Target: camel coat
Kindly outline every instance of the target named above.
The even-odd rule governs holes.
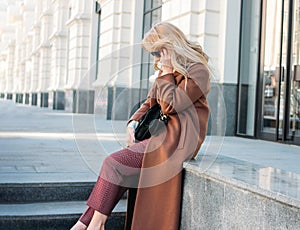
[[[179,221],[180,217],[182,176],[181,174],[183,162],[196,156],[199,149],[205,138],[209,116],[209,107],[206,98],[210,88],[209,71],[203,64],[197,63],[189,66],[188,71],[189,74],[187,79],[182,75],[176,72],[172,74],[160,75],[155,81],[150,91],[146,100],[130,119],[138,121],[147,111],[151,107],[156,103],[160,104],[163,113],[169,115],[169,121],[166,129],[162,130],[157,136],[152,136],[147,145],[143,160],[138,189],[136,195],[131,189],[129,193],[127,218],[126,219],[126,229],[139,230],[174,230],[179,229]]]

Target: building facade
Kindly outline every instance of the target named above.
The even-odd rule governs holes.
[[[300,73],[299,0],[188,0],[184,1],[170,0],[39,0],[0,0],[0,13],[2,17],[0,39],[0,96],[4,99],[13,100],[18,103],[64,110],[76,113],[93,113],[108,119],[127,119],[133,107],[145,98],[151,83],[148,77],[154,74],[151,56],[140,48],[143,35],[154,24],[161,21],[168,21],[182,29],[189,39],[199,42],[209,56],[212,69],[212,88],[209,99],[213,116],[225,118],[211,122],[223,122],[226,127],[226,135],[235,135],[296,144],[300,144]],[[226,108],[226,119],[220,107],[223,102]]]

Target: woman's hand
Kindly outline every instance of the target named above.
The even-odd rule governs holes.
[[[127,144],[129,147],[133,145],[135,142],[134,133],[134,129],[131,127],[127,127]]]
[[[135,139],[134,132],[135,134],[135,129],[137,126],[138,122],[136,121],[131,121],[127,126],[127,136],[126,138],[127,144],[129,147],[133,145],[134,143],[135,145]]]
[[[161,76],[162,75],[169,74],[169,73],[173,73],[173,67],[171,63],[171,57],[167,50],[168,49],[163,48],[160,53],[161,55],[160,60],[162,67],[161,66],[162,72]]]

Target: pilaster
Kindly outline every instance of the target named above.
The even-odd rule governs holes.
[[[40,22],[36,22],[38,21],[36,19],[33,25],[33,38],[32,57],[32,64],[31,85],[29,92],[35,93],[38,92],[39,80],[40,82],[39,76],[39,72],[40,64],[39,66],[40,58],[39,46],[40,42]],[[37,6],[36,10],[35,18],[37,18],[37,13],[39,8]]]
[[[67,19],[68,15],[68,3],[64,0],[56,0],[52,2],[52,6],[54,14],[53,15],[53,29],[52,33],[50,37],[50,41],[52,46],[51,49],[51,78],[51,82],[49,90],[63,90],[66,79],[67,69],[67,32],[68,32],[66,24]]]
[[[40,33],[41,37],[41,42],[38,47],[38,51],[40,55],[39,64],[39,77],[38,90],[40,97],[38,97],[38,104],[42,107],[48,107],[48,88],[50,84],[51,72],[51,44],[49,40],[52,30],[52,18],[53,14],[50,3],[50,0],[44,0],[42,2],[40,19],[41,25]]]
[[[19,83],[18,92],[23,95],[23,103],[27,103],[26,99],[28,99],[25,94],[27,93],[30,87],[31,69],[31,53],[30,51],[32,48],[31,42],[32,36],[30,31],[32,26],[32,19],[34,16],[34,5],[33,3],[28,1],[25,1],[21,3],[20,8],[20,13],[21,21],[19,25],[20,26],[19,31],[20,51],[19,74]]]
[[[2,98],[2,94],[5,95],[3,94],[5,87],[6,83],[7,85],[6,80],[5,68],[6,62],[6,55],[4,54],[0,54],[0,98]]]
[[[99,2],[101,6],[101,21],[99,59],[99,71],[97,80],[92,84],[96,89],[95,113],[105,112],[108,119],[127,119],[128,115],[126,111],[128,106],[120,113],[120,111],[115,111],[114,105],[117,98],[122,106],[129,104],[130,90],[129,88],[133,85],[133,81],[139,77],[139,70],[134,72],[136,66],[140,66],[140,56],[141,46],[134,44],[136,42],[141,43],[141,36],[137,39],[137,34],[142,35],[142,25],[139,23],[139,27],[135,27],[134,22],[142,22],[142,16],[140,12],[135,14],[132,12],[138,11],[138,5],[142,9],[142,3],[136,1],[114,0],[104,0]],[[111,113],[115,113],[114,117],[112,117]],[[103,98],[103,94],[108,97]],[[102,103],[97,103],[100,99]]]
[[[165,3],[162,6],[162,21],[168,21],[179,27],[187,36],[190,39],[199,43],[203,47],[204,51],[208,54],[210,58],[214,63],[218,63],[218,58],[219,48],[217,44],[219,43],[219,36],[220,14],[220,1],[216,0],[194,0],[178,1],[171,0],[163,2]]]
[[[7,54],[6,69],[6,74],[7,78],[6,87],[4,91],[7,93],[12,93],[15,83],[14,73],[15,63],[15,50],[16,50],[15,46],[15,42],[13,39],[8,45],[7,50],[8,50]]]
[[[74,17],[67,21],[67,25],[69,30],[69,57],[68,61],[69,63],[67,84],[67,88],[77,89],[81,84],[81,80],[86,74],[89,68],[89,62],[88,64],[89,56],[89,43],[91,34],[90,33],[90,15],[86,13],[82,13],[74,15]]]
[[[5,35],[6,20],[7,16],[6,11],[7,5],[1,2],[0,3],[0,16],[2,19],[4,23],[1,23],[0,26],[0,69],[0,98],[3,98],[4,96],[3,92],[4,94],[5,87],[7,83],[6,75],[5,70],[7,69],[5,69],[7,57],[7,53],[4,51],[6,47],[5,47],[7,43],[7,39]]]
[[[132,33],[132,18],[133,16],[132,11],[133,1],[115,0],[104,0],[100,2],[102,10],[101,18],[100,45],[100,59],[99,68],[101,72],[101,80],[95,82],[94,86],[98,87],[106,84],[109,82],[114,82],[111,84],[117,84],[121,86],[129,86],[130,82],[130,72],[132,57],[131,58],[132,51],[130,46]]]
[[[72,0],[70,5],[71,9],[71,14],[69,19],[66,23],[68,30],[68,46],[69,50],[68,57],[68,69],[65,90],[65,110],[77,113],[93,113],[94,97],[94,93],[91,86],[92,84],[89,72],[91,67],[90,64],[90,56],[92,29],[91,19],[92,7],[90,7],[96,3],[92,0],[89,3],[78,0]]]
[[[50,84],[48,89],[51,93],[49,95],[49,106],[52,106],[53,109],[64,109],[65,100],[64,95],[64,88],[66,80],[67,70],[67,63],[68,43],[67,38],[68,30],[66,24],[68,17],[68,2],[64,0],[52,0],[53,18],[53,29],[52,33],[49,38],[51,43],[51,79]]]

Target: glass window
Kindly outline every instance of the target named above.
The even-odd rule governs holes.
[[[299,33],[299,0],[263,0],[262,34],[260,78],[259,85],[260,105],[258,106],[259,112],[259,124],[258,135],[265,139],[281,141],[300,144],[300,134],[299,103],[300,105],[299,88],[300,76],[299,72],[300,68],[300,52],[299,46],[300,42]]]
[[[161,8],[159,8],[153,11],[152,12],[152,22],[151,24],[153,25],[161,21]]]
[[[143,34],[150,30],[153,25],[161,21],[161,10],[162,2],[159,0],[145,0],[144,3],[144,8],[143,29]],[[154,74],[153,63],[153,57],[147,52],[143,50],[142,51],[142,58],[140,82],[140,97],[139,99],[140,101],[146,98],[147,94],[148,93],[144,90],[149,88],[149,80],[148,82],[149,76],[150,76]]]
[[[293,17],[294,15],[293,22],[294,24],[292,34],[292,50],[291,73],[290,94],[290,108],[289,121],[290,135],[296,137],[300,138],[300,0],[294,0],[294,8]]]
[[[143,29],[144,33],[150,30],[150,29],[152,25],[151,20],[152,16],[152,12],[147,12],[149,13],[144,14],[144,25]]]
[[[162,3],[162,0],[153,0],[152,3],[152,9],[154,9],[158,7],[161,7]]]
[[[147,12],[151,10],[152,6],[152,0],[145,0],[144,3],[144,12]]]
[[[259,53],[259,42],[260,20],[260,0],[255,0],[253,1],[243,1],[242,10],[241,38],[240,60],[239,81],[238,115],[237,128],[237,133],[243,135],[254,136],[255,132],[255,117],[257,78],[258,61]]]
[[[258,131],[268,136],[273,140],[277,140],[283,133],[283,120],[286,101],[285,94],[285,87],[287,64],[288,27],[289,1],[287,0],[264,0],[264,22],[262,32],[262,43],[261,78],[261,86],[259,92],[261,96],[260,114],[259,129]]]
[[[262,92],[259,92],[262,94],[261,119],[261,128],[259,131],[267,133],[276,134],[277,130],[279,134],[282,134],[283,114],[285,101],[284,96],[285,80],[284,73],[287,56],[286,54],[287,46],[287,30],[288,26],[287,22],[288,10],[288,5],[286,5],[288,1],[284,1],[284,9],[282,9],[282,0],[265,0],[265,18],[263,34],[264,32],[264,39],[262,42],[262,74]],[[284,22],[283,27],[281,27],[282,21]]]

